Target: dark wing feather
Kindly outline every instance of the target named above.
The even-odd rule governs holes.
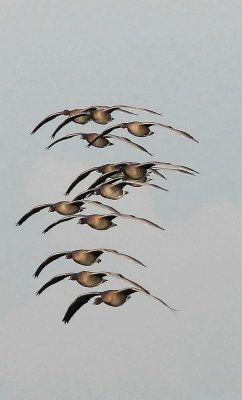
[[[76,133],[72,133],[74,134],[69,134],[53,142],[49,145],[46,148],[47,151],[49,149],[57,143],[71,138],[73,137],[80,136],[83,134]]]
[[[72,116],[65,119],[55,130],[51,136],[52,139],[56,136],[57,132],[61,130],[64,126],[71,122],[76,118],[83,115],[87,115],[89,113],[82,112],[80,113],[78,113]]]
[[[86,197],[91,195],[95,190],[95,188],[91,189],[89,189],[85,191],[82,192],[72,200],[72,202],[76,202],[76,201],[84,199]]]
[[[145,265],[137,259],[128,255],[124,254],[112,249],[108,249],[102,248],[100,249],[95,249],[97,250],[101,250],[102,252],[106,252],[111,254],[115,254],[116,255],[124,258],[128,260],[128,261],[132,261],[144,267],[148,267]]]
[[[95,171],[100,167],[93,167],[81,173],[71,184],[68,188],[66,192],[65,191],[65,195],[69,195],[69,194],[77,184],[87,177],[91,172]],[[91,187],[88,188],[91,189]]]
[[[43,209],[51,206],[53,204],[49,203],[51,204],[47,204],[39,205],[35,207],[28,212],[22,217],[21,218],[16,224],[18,226],[19,226],[24,222],[31,216],[36,213],[37,213]]]
[[[148,150],[141,146],[135,143],[129,139],[125,137],[121,136],[119,136],[110,134],[106,137],[108,138],[111,137],[109,138],[114,138],[126,143],[136,148],[137,148],[142,151],[145,152],[150,155],[153,156],[153,154],[148,151]],[[91,143],[93,143],[92,141]]]
[[[65,323],[68,323],[75,313],[92,298],[100,294],[100,292],[93,292],[89,293],[83,294],[76,298],[72,304],[71,304],[67,310],[65,315],[62,321]]]
[[[186,132],[181,130],[176,129],[171,126],[159,123],[153,122],[142,122],[143,125],[151,126],[154,125],[163,127],[175,132],[181,135],[198,143],[199,143],[195,138]]]
[[[41,272],[47,265],[63,256],[64,256],[69,252],[59,252],[51,255],[40,264],[35,273],[33,276],[35,277],[33,278],[37,278]]]
[[[31,133],[32,134],[33,134],[41,127],[48,122],[54,119],[58,116],[63,115],[67,115],[65,114],[69,111],[67,110],[63,110],[65,111],[62,111],[51,114],[45,118],[35,127]]]
[[[64,218],[63,218],[49,225],[44,229],[42,233],[44,233],[44,234],[48,232],[50,230],[55,226],[61,223],[66,222],[73,219],[78,217],[77,215],[75,216]]]
[[[139,291],[140,290],[131,287],[129,288],[127,288],[119,290],[118,292],[122,292],[123,293],[127,296],[128,296],[134,293]]]
[[[67,274],[61,274],[56,276],[51,279],[40,288],[36,293],[36,295],[39,295],[46,289],[50,286],[57,283],[70,276],[71,274],[69,273],[65,273]]]
[[[111,113],[115,111],[120,111],[128,114],[137,115],[136,113],[126,110],[121,108],[121,106],[109,106],[111,107],[107,107],[103,110],[108,111]]]

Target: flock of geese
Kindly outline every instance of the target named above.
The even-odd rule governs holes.
[[[172,171],[195,176],[198,172],[186,166],[157,161],[143,162],[139,163],[130,161],[126,162],[111,163],[93,167],[80,173],[69,186],[64,194],[68,196],[77,185],[94,172],[100,175],[91,185],[72,200],[37,205],[21,217],[16,225],[20,226],[33,215],[45,209],[51,212],[55,212],[65,217],[48,225],[42,232],[46,233],[59,224],[76,219],[78,224],[85,224],[96,230],[106,230],[116,226],[119,219],[123,219],[142,223],[157,229],[164,230],[161,226],[147,219],[128,214],[122,214],[118,210],[99,201],[89,199],[93,195],[112,200],[117,200],[128,194],[126,187],[136,188],[142,186],[167,191],[161,186],[150,182],[154,175],[166,180],[163,171]],[[94,305],[104,303],[113,307],[121,306],[135,293],[141,293],[157,300],[171,310],[176,310],[154,295],[137,283],[125,277],[119,273],[105,271],[93,272],[84,270],[79,272],[63,273],[55,276],[42,286],[36,294],[39,295],[49,287],[67,278],[87,288],[93,288],[108,281],[109,277],[120,279],[130,286],[120,290],[109,290],[85,293],[77,297],[67,310],[63,319],[63,323],[68,323],[75,313],[95,296]],[[87,147],[104,148],[114,144],[109,139],[114,139],[130,145],[141,151],[152,155],[147,149],[123,136],[111,134],[113,130],[125,129],[132,135],[140,138],[152,135],[151,127],[165,128],[168,132],[178,134],[190,140],[197,142],[189,133],[158,122],[150,122],[132,121],[113,125],[99,133],[72,133],[54,141],[46,148],[49,149],[60,142],[76,137],[87,141]],[[63,127],[72,122],[83,125],[91,121],[103,125],[110,123],[114,119],[111,114],[116,111],[132,115],[138,115],[133,111],[140,111],[162,117],[162,114],[146,108],[128,106],[124,105],[106,106],[101,105],[84,108],[62,111],[51,114],[45,118],[30,133],[35,134],[43,125],[60,116],[67,117],[55,130],[51,136],[52,140]],[[146,267],[141,261],[131,256],[113,249],[101,248],[94,249],[77,249],[55,253],[47,257],[38,267],[34,275],[36,279],[46,266],[62,257],[73,260],[77,264],[87,267],[101,262],[101,256],[105,253],[121,257],[142,267]],[[81,213],[89,204],[104,209],[107,213],[87,214]]]

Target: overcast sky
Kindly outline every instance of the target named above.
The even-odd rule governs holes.
[[[241,178],[242,123],[241,118],[242,87],[241,70],[241,1],[175,0],[114,1],[10,0],[0,1],[1,59],[1,129],[2,245],[0,356],[0,397],[5,400],[77,400],[82,399],[97,400],[162,400],[240,400],[242,391],[241,376],[242,323],[241,318],[241,235],[242,231]],[[70,221],[44,236],[40,231],[59,216],[42,211],[20,227],[15,226],[16,221],[34,205],[62,200],[64,192],[75,177],[83,170],[106,162],[131,161],[149,161],[151,157],[119,142],[104,150],[86,148],[84,142],[74,139],[61,143],[47,152],[42,149],[50,143],[50,135],[63,118],[59,118],[41,128],[33,137],[28,134],[42,118],[53,112],[94,104],[125,104],[150,108],[165,113],[161,118],[142,113],[133,119],[160,121],[189,132],[200,141],[199,145],[158,127],[151,138],[133,139],[154,153],[153,159],[187,165],[201,173],[195,177],[167,172],[167,182],[156,178],[155,182],[169,189],[169,194],[147,188],[129,189],[129,195],[115,203],[106,202],[122,211],[148,218],[166,227],[164,232],[123,220],[112,231],[98,232]],[[64,259],[49,265],[35,281],[32,276],[39,264],[50,254],[57,251],[108,246],[141,259],[150,268],[146,269],[105,254],[101,263],[89,269],[119,272],[141,284],[179,311],[175,314],[148,297],[136,294],[123,306],[116,309],[103,305],[96,307],[89,304],[79,311],[66,327],[61,321],[67,307],[85,289],[70,281],[59,283],[37,298],[34,293],[56,273],[79,270],[77,264]],[[62,133],[100,131],[100,126],[91,123],[83,127],[70,123]],[[94,174],[72,192],[76,196],[98,175]],[[99,290],[124,287],[122,283],[112,280]],[[133,118],[120,113],[114,113],[116,123]]]

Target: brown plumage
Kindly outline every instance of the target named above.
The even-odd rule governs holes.
[[[73,121],[80,124],[85,124],[90,121],[90,119],[99,124],[105,124],[109,122],[113,119],[111,115],[113,111],[121,111],[130,114],[136,114],[126,110],[126,108],[130,109],[147,111],[148,112],[157,115],[162,115],[162,114],[145,108],[128,106],[126,105],[104,106],[91,106],[84,108],[79,108],[71,110],[66,109],[62,111],[51,114],[45,118],[35,127],[31,133],[33,134],[41,127],[45,124],[52,120],[61,115],[70,117],[65,120],[57,129],[56,133],[64,126],[68,123]]]
[[[152,135],[155,132],[151,132],[150,127],[153,126],[157,126],[165,128],[172,131],[173,132],[183,136],[196,142],[198,142],[196,139],[189,134],[187,132],[176,129],[171,126],[155,122],[147,122],[133,121],[131,122],[118,124],[106,129],[100,134],[90,143],[89,143],[88,147],[92,146],[98,140],[103,137],[105,137],[110,134],[113,130],[118,129],[127,129],[129,133],[130,133],[135,136],[142,137],[144,137]]]
[[[37,291],[36,295],[39,295],[45,290],[52,285],[57,283],[67,278],[73,281],[75,281],[79,284],[85,287],[94,287],[100,285],[108,280],[104,278],[111,276],[111,277],[123,280],[144,291],[147,291],[143,287],[133,281],[126,278],[122,275],[118,273],[108,272],[96,272],[82,271],[77,273],[66,273],[58,275],[52,278]]]
[[[141,266],[146,267],[142,262],[135,258],[123,253],[117,251],[112,249],[100,248],[89,250],[85,249],[81,249],[69,251],[59,252],[53,254],[47,257],[39,266],[34,274],[34,278],[37,278],[43,269],[52,262],[64,256],[67,259],[71,259],[75,262],[80,265],[89,266],[95,263],[99,263],[102,261],[99,257],[103,254],[112,254],[123,258],[128,261],[131,261]]]
[[[49,208],[49,212],[56,212],[62,215],[73,215],[85,209],[84,205],[86,204],[90,204],[95,205],[99,207],[104,208],[108,210],[116,212],[117,211],[113,208],[105,205],[97,201],[86,200],[82,199],[82,200],[65,201],[61,201],[56,203],[52,203],[44,204],[36,206],[29,211],[22,217],[20,219],[15,225],[19,226],[24,222],[31,216],[46,208]]]
[[[105,164],[97,167],[93,167],[87,170],[82,172],[71,184],[66,191],[65,195],[69,194],[77,184],[87,177],[93,172],[97,172],[101,174],[101,177],[96,180],[89,188],[90,189],[105,181],[109,177],[118,175],[122,174],[128,179],[137,180],[144,178],[149,173],[154,173],[159,172],[156,170],[171,170],[192,175],[194,175],[198,172],[186,166],[162,162],[147,162],[143,163],[127,162],[119,162],[121,163]],[[166,179],[164,175],[160,175],[165,179]]]
[[[118,307],[122,305],[129,299],[132,294],[137,293],[142,293],[153,298],[157,300],[167,307],[172,311],[177,311],[169,306],[169,305],[159,298],[150,294],[148,291],[141,290],[138,288],[132,287],[119,290],[110,290],[102,292],[94,292],[82,294],[78,297],[75,300],[69,307],[63,319],[63,323],[68,323],[73,316],[82,306],[88,302],[91,298],[96,297],[93,304],[98,305],[104,303],[110,306],[114,307]]]
[[[96,133],[90,133],[86,134],[82,133],[74,133],[65,136],[53,142],[49,145],[46,148],[47,151],[49,149],[53,146],[62,141],[70,139],[74,137],[78,137],[83,140],[86,140],[89,144],[93,142],[95,140],[93,147],[100,148],[105,148],[114,145],[107,139],[112,138],[110,139],[115,139],[122,142],[130,145],[150,155],[152,155],[148,150],[141,146],[126,138],[122,136],[120,136],[109,134],[104,137],[98,138],[99,135]]]
[[[117,213],[106,214],[102,215],[100,214],[80,215],[64,218],[53,223],[46,227],[42,233],[46,233],[50,230],[55,226],[61,223],[69,221],[75,218],[79,218],[78,224],[87,224],[92,228],[98,230],[106,230],[117,225],[111,221],[115,220],[113,219],[119,218],[128,219],[142,223],[159,229],[164,230],[164,228],[144,218],[140,218],[132,215],[126,214],[122,214],[117,212]]]

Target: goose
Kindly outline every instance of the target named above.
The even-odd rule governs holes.
[[[74,134],[69,134],[53,142],[45,148],[48,150],[53,146],[58,143],[62,141],[70,139],[74,137],[78,137],[83,140],[86,140],[89,144],[93,142],[95,139],[95,144],[93,146],[97,148],[103,148],[114,145],[113,144],[113,143],[108,140],[109,138],[113,139],[117,139],[117,140],[130,145],[152,156],[152,155],[148,150],[141,146],[126,138],[126,137],[109,134],[104,137],[98,138],[96,142],[95,138],[96,139],[99,135],[95,133],[72,133]]]
[[[118,124],[106,129],[100,134],[90,143],[89,143],[87,147],[93,146],[95,142],[101,138],[105,137],[105,136],[110,134],[113,130],[118,129],[127,129],[129,133],[130,133],[135,136],[140,137],[144,137],[152,135],[155,132],[151,132],[150,127],[153,126],[159,126],[165,128],[194,141],[198,143],[198,141],[193,137],[189,134],[187,132],[176,129],[171,126],[156,122],[145,122],[133,121],[131,122]]]
[[[76,298],[72,304],[68,308],[62,321],[67,324],[73,316],[82,306],[88,302],[91,298],[96,297],[93,304],[98,305],[104,303],[110,306],[114,307],[118,307],[122,305],[129,299],[132,294],[137,293],[142,293],[153,298],[157,300],[174,312],[177,311],[169,306],[169,305],[159,298],[150,294],[148,291],[145,291],[138,288],[133,287],[129,287],[124,289],[118,290],[109,290],[101,292],[91,292],[82,294]]]
[[[83,215],[81,214],[61,219],[53,223],[46,227],[42,233],[46,233],[50,230],[55,226],[61,223],[69,221],[75,218],[79,218],[78,223],[82,225],[85,224],[89,225],[92,228],[96,230],[105,230],[114,227],[118,225],[111,221],[115,220],[113,219],[119,218],[130,219],[130,220],[139,222],[149,226],[157,228],[161,230],[165,230],[164,228],[144,218],[140,218],[132,215],[127,214],[123,214],[116,212],[117,213],[105,214],[95,214]]]
[[[147,108],[137,107],[122,105],[116,105],[114,106],[92,106],[84,108],[79,108],[71,110],[66,109],[62,111],[53,113],[45,118],[35,127],[31,133],[33,134],[40,128],[45,124],[59,116],[63,115],[68,116],[73,120],[66,119],[63,126],[72,121],[81,124],[86,124],[91,119],[95,122],[101,124],[105,124],[113,120],[111,113],[115,111],[120,111],[125,112],[131,114],[135,114],[124,109],[129,109],[140,110],[145,111],[153,114],[162,116],[162,114],[148,109]],[[59,130],[63,127],[61,126],[58,130]]]
[[[149,183],[147,182],[141,182],[129,180],[121,180],[121,182],[117,183],[115,183],[121,179],[122,178],[119,177],[112,179],[99,186],[91,188],[85,191],[84,191],[77,196],[76,196],[74,200],[80,200],[84,198],[93,194],[102,196],[102,197],[113,200],[117,200],[121,198],[129,193],[128,191],[124,191],[123,188],[128,185],[132,186],[139,187],[145,186],[162,190],[167,191],[169,191],[168,190],[158,185]]]
[[[55,203],[50,203],[46,204],[38,205],[33,208],[25,214],[20,219],[16,224],[16,226],[19,226],[23,224],[28,218],[46,208],[49,208],[49,212],[56,212],[62,215],[72,215],[77,213],[83,210],[84,209],[83,205],[86,204],[91,204],[99,207],[104,208],[110,211],[117,212],[117,210],[112,207],[108,206],[105,205],[100,202],[96,201],[87,200],[81,199],[83,200],[66,201],[62,201]]]
[[[158,173],[157,169],[168,170],[175,171],[191,175],[195,175],[198,172],[188,167],[180,165],[163,162],[146,162],[142,163],[128,162],[119,162],[121,163],[105,164],[100,166],[96,166],[82,172],[71,184],[66,191],[64,195],[69,195],[70,193],[76,185],[87,177],[93,172],[101,173],[101,177],[96,180],[95,183],[90,186],[89,185],[89,189],[96,186],[104,181],[105,181],[106,177],[109,177],[113,175],[123,173],[126,178],[134,180],[143,178],[147,172],[151,172]],[[161,176],[162,178],[167,179],[162,173]]]
[[[52,285],[57,283],[67,278],[70,280],[75,281],[81,285],[85,287],[91,288],[99,285],[107,281],[107,277],[111,276],[111,277],[123,280],[144,291],[147,292],[143,287],[136,283],[124,277],[122,274],[110,272],[96,272],[83,271],[75,273],[66,273],[60,274],[56,276],[51,279],[40,288],[36,293],[36,295],[39,295],[45,290]]]
[[[81,249],[69,251],[59,252],[53,254],[47,257],[39,266],[34,274],[34,278],[38,277],[43,269],[49,264],[58,259],[64,257],[67,259],[71,259],[75,262],[80,265],[89,266],[95,263],[99,263],[102,261],[99,257],[103,254],[113,254],[117,256],[121,257],[129,261],[131,261],[141,266],[146,267],[142,262],[135,258],[123,253],[117,251],[112,249],[100,248],[89,250],[85,249]]]

